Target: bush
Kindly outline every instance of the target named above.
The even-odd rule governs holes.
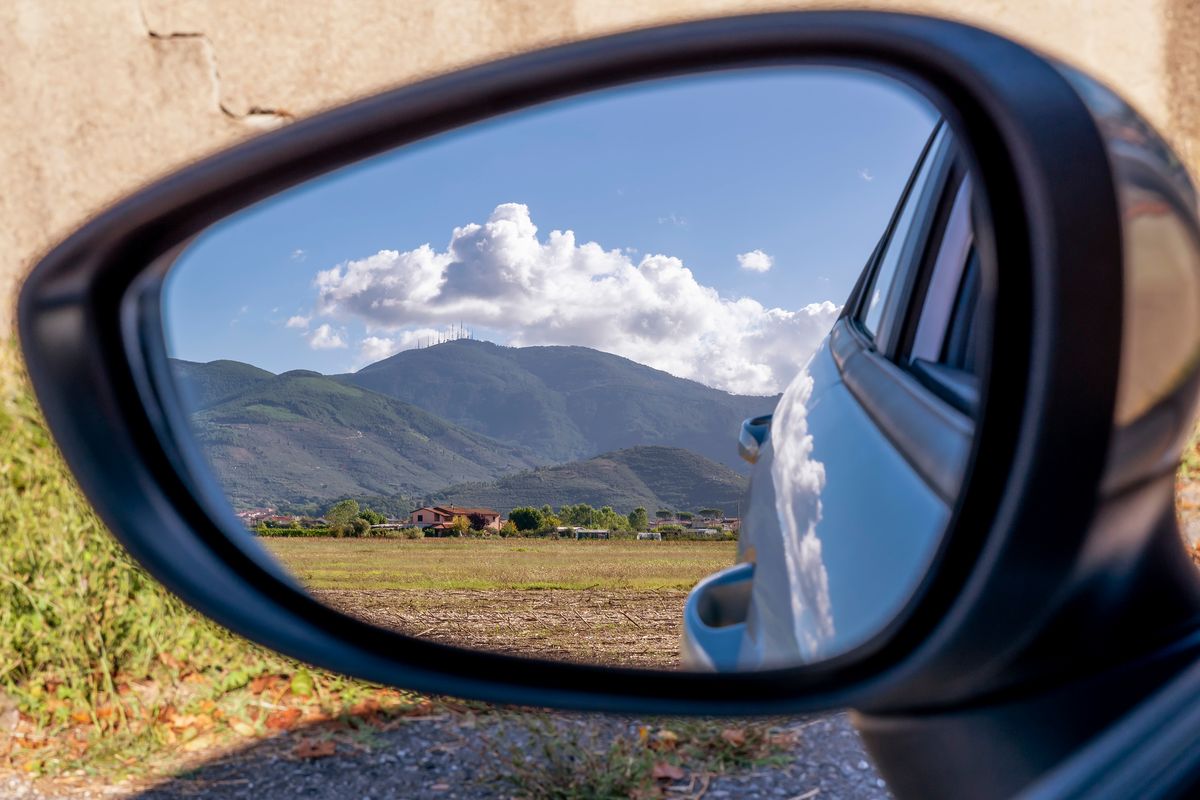
[[[336,529],[328,527],[301,528],[299,527],[275,528],[268,528],[253,531],[256,535],[266,538],[281,538],[296,537],[300,538],[311,537],[329,537],[337,535]]]
[[[250,662],[272,671],[291,671],[295,664],[248,643],[194,613],[137,566],[97,518],[79,492],[53,444],[32,397],[13,343],[0,342],[0,501],[0,687],[47,732],[49,745],[68,742],[54,733],[72,725],[72,714],[92,715],[96,735],[107,753],[120,753],[137,736],[150,737],[149,727],[136,730],[121,722],[122,713],[132,719],[138,712],[138,697],[126,693],[131,680],[162,688],[155,702],[165,707],[196,687],[178,681],[183,671],[206,675],[217,685]],[[98,708],[120,709],[119,713],[103,720],[93,715]],[[93,749],[88,761],[98,764],[103,753]]]
[[[382,514],[375,511],[370,508],[362,508],[359,512],[358,517],[366,522],[370,525],[376,525],[386,523],[386,517]]]
[[[354,499],[347,499],[334,504],[327,510],[324,516],[333,526],[347,526],[351,525],[352,521],[357,518],[360,512],[359,504]]]
[[[534,531],[544,526],[545,522],[544,515],[540,510],[527,506],[512,509],[509,513],[509,520],[518,531]]]

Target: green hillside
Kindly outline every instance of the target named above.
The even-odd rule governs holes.
[[[486,506],[505,512],[516,506],[549,504],[555,507],[582,502],[597,507],[608,506],[625,513],[638,506],[644,506],[651,514],[659,508],[694,511],[703,507],[718,507],[733,515],[746,489],[747,479],[726,467],[685,449],[659,446],[643,446],[619,450],[581,461],[519,472],[494,481],[462,484],[428,496],[426,502],[472,506]]]
[[[498,442],[444,421],[412,405],[360,388],[343,384],[313,372],[294,371],[256,382],[235,396],[192,415],[196,434],[227,494],[237,506],[296,504],[308,501],[324,502],[349,496],[420,495],[456,482],[486,480],[540,463],[521,447]]]
[[[732,395],[619,357],[588,348],[563,346],[511,348],[474,340],[458,340],[423,349],[408,350],[336,379],[407,401],[453,423],[496,439],[527,447],[545,462],[563,462],[632,446],[659,445],[684,448],[745,473],[745,464],[737,458],[735,443],[742,419],[771,411],[778,398]]]
[[[246,363],[228,360],[219,360],[201,364],[172,358],[171,365],[177,386],[187,407],[193,411],[203,409],[229,399],[240,393],[275,377],[273,373]]]

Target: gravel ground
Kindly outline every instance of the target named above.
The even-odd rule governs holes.
[[[144,800],[179,800],[183,798],[230,798],[234,800],[391,800],[490,799],[529,797],[501,779],[493,741],[524,744],[522,731],[487,717],[475,718],[452,715],[440,720],[419,720],[376,736],[369,746],[351,752],[343,745],[333,757],[298,759],[294,739],[283,737],[210,759],[188,772],[150,786],[103,787],[83,782],[29,782],[17,776],[0,777],[0,795],[21,800],[46,800],[123,797]],[[778,798],[789,800],[883,800],[890,797],[844,714],[793,722],[786,726],[796,732],[796,747],[772,765],[712,775],[689,772],[679,781],[662,784],[665,798]],[[637,721],[618,718],[570,715],[553,716],[555,730],[571,736],[571,728],[601,742],[622,735],[636,737]],[[542,742],[535,742],[528,752],[537,752]]]

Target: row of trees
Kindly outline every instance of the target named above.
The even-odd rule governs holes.
[[[546,531],[562,526],[579,527],[619,531],[639,532],[649,530],[650,526],[649,514],[645,508],[640,506],[623,516],[608,505],[597,509],[586,503],[561,506],[557,512],[548,504],[538,508],[529,506],[514,508],[509,515],[509,520],[520,533]],[[692,513],[657,510],[654,516],[659,520],[675,519],[688,520],[695,518]],[[701,509],[699,513],[706,517],[722,516],[721,509]]]
[[[640,506],[623,516],[610,506],[596,508],[586,503],[561,506],[557,511],[549,503],[539,508],[527,506],[512,509],[507,520],[498,533],[502,536],[514,536],[546,533],[563,526],[599,529],[615,532],[637,532],[650,530],[650,518],[647,510]],[[386,519],[384,515],[351,499],[344,499],[327,508],[323,516],[328,523],[328,533],[340,537],[358,537],[370,535],[371,526],[384,523]],[[450,524],[454,535],[465,536],[486,531],[487,519],[481,515],[454,516]],[[675,519],[690,520],[695,517],[692,513],[658,509],[654,516],[659,521]],[[720,509],[706,508],[697,512],[703,517],[719,517],[724,514]]]
[[[359,537],[369,534],[372,525],[385,523],[386,519],[383,514],[375,511],[368,507],[360,507],[359,503],[351,498],[334,504],[325,512],[324,517],[328,521],[330,532],[334,535],[340,537],[350,536]]]

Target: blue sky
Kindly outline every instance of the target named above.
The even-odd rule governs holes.
[[[829,321],[828,309],[798,315],[811,303],[842,303],[880,235],[935,117],[928,103],[905,87],[863,72],[798,67],[718,73],[624,87],[516,113],[388,153],[291,190],[211,228],[184,253],[170,273],[164,305],[170,350],[177,357],[199,361],[231,357],[277,371],[299,368],[341,373],[405,345],[405,330],[442,328],[458,313],[484,338],[514,344],[582,343],[635,358],[690,378],[705,363],[723,365],[713,383],[732,390],[767,390],[790,369],[776,352],[756,371],[737,364],[796,335],[798,349],[812,346],[813,331]],[[362,268],[373,286],[355,291],[345,267],[319,306],[316,273],[388,250],[406,253],[427,243],[453,289],[405,306],[386,317],[373,313],[410,260]],[[446,252],[455,227],[481,223],[486,229],[455,246],[493,254],[467,268]],[[547,243],[552,230],[574,231],[573,247],[552,249]],[[482,274],[491,268],[519,283],[499,286]],[[668,265],[641,263],[651,253],[674,258]],[[588,241],[620,257],[578,250]]]

